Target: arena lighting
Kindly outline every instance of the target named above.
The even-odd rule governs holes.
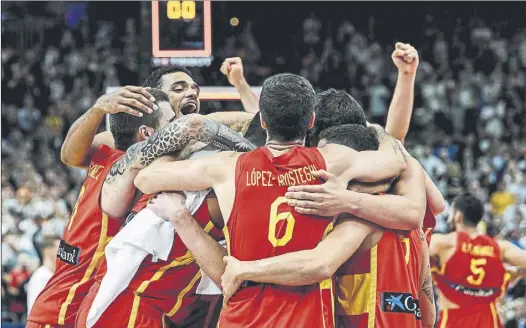
[[[232,17],[230,20],[230,25],[235,27],[239,25],[239,19],[236,17]]]

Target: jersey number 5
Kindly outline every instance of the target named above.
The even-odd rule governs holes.
[[[295,223],[295,219],[291,212],[278,212],[279,205],[287,203],[286,197],[279,197],[271,204],[270,211],[269,226],[268,239],[274,247],[283,246],[287,244],[291,240]],[[278,238],[276,235],[276,227],[278,223],[283,220],[286,220],[286,228],[285,233],[282,237]]]
[[[472,285],[476,286],[481,285],[486,273],[484,268],[482,267],[487,264],[487,259],[483,258],[479,258],[481,259],[471,259],[471,262],[470,269],[473,274],[467,277],[467,281]]]

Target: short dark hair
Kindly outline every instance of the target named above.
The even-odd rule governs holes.
[[[366,126],[366,117],[362,107],[353,97],[343,90],[336,90],[332,88],[316,94],[316,101],[315,106],[316,118],[314,126],[309,132],[308,145],[315,146],[320,139],[318,134],[322,131],[333,126],[347,124],[354,124]]]
[[[472,227],[476,227],[482,219],[484,213],[484,209],[481,201],[472,195],[468,193],[456,198],[453,203],[454,208],[462,213],[463,217],[463,224]]]
[[[300,138],[305,138],[314,110],[315,96],[315,92],[309,81],[298,75],[287,73],[277,74],[266,79],[263,85],[260,96],[259,105],[262,117],[266,124],[268,133],[271,138],[281,141],[291,141]]]
[[[322,131],[319,135],[320,140],[322,139],[326,139],[328,143],[339,144],[353,149],[357,151],[361,151],[378,150],[379,146],[379,142],[377,136],[369,129],[361,125],[355,124],[346,124],[328,128]]]
[[[110,130],[113,136],[115,143],[115,147],[120,150],[126,151],[129,147],[135,143],[134,138],[140,126],[145,125],[157,129],[161,115],[161,111],[157,110],[149,114],[141,111],[143,114],[142,118],[125,113],[119,113],[110,115],[109,121],[110,123]],[[148,92],[156,99],[155,103],[158,104],[164,102],[169,102],[169,98],[166,93],[158,89],[152,89]]]
[[[267,136],[265,131],[261,125],[261,117],[258,112],[251,121],[244,136],[244,138],[253,143],[256,147],[261,147],[265,145]]]
[[[190,71],[186,68],[182,66],[178,65],[168,65],[154,71],[147,77],[142,86],[145,87],[149,87],[161,89],[162,87],[162,78],[164,75],[176,72],[182,72],[190,76],[191,76]]]

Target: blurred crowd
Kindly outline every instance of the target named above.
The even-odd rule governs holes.
[[[26,310],[26,286],[32,273],[45,262],[43,253],[48,236],[60,236],[65,228],[85,175],[84,171],[67,167],[60,162],[60,147],[70,125],[93,104],[106,87],[139,83],[137,21],[129,18],[119,33],[110,22],[99,22],[92,34],[82,22],[72,27],[52,15],[41,23],[43,31],[37,45],[22,50],[13,42],[2,42],[2,97],[1,101],[2,169],[2,321],[23,321]],[[526,247],[526,102],[526,29],[517,31],[512,37],[502,38],[498,29],[478,19],[458,19],[452,34],[444,35],[429,15],[424,29],[425,43],[416,45],[420,55],[420,64],[417,76],[414,109],[410,132],[406,141],[409,150],[422,164],[448,200],[467,191],[472,192],[487,205],[483,228],[493,236],[510,240],[522,248]],[[346,90],[363,105],[371,121],[384,124],[396,80],[396,71],[390,57],[394,44],[379,44],[370,30],[359,30],[346,20],[337,26],[328,26],[313,14],[305,18],[295,46],[300,65],[293,66],[320,91],[330,87]],[[242,32],[228,36],[220,48],[214,48],[214,65],[209,68],[192,68],[196,82],[208,85],[219,85],[227,83],[215,67],[226,57],[240,56],[243,60],[248,82],[259,86],[264,78],[286,66],[286,60],[278,56],[275,63],[260,63],[261,52],[250,24],[246,24]],[[524,280],[512,286],[504,298],[501,313],[506,320],[526,316]],[[437,231],[446,231],[447,210],[438,219]],[[225,104],[210,101],[204,111],[220,110]],[[228,104],[228,109],[241,108],[239,104]]]

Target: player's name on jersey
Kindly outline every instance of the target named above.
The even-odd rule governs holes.
[[[308,183],[316,179],[311,173],[318,170],[315,165],[307,165],[276,176],[269,171],[262,171],[254,169],[246,172],[246,186],[260,187],[291,186]]]
[[[461,247],[461,251],[464,253],[474,255],[472,256],[493,257],[495,256],[495,250],[493,246],[489,246],[473,245],[472,243],[464,242],[463,242]]]

